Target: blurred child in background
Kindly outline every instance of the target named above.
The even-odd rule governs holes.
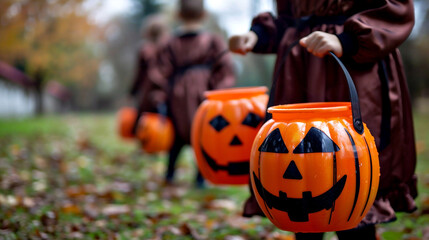
[[[337,232],[339,239],[376,239],[375,224],[396,220],[395,211],[412,212],[416,207],[414,199],[417,195],[415,170],[416,156],[411,104],[401,58],[398,48],[408,37],[413,27],[414,21],[413,1],[407,0],[388,0],[384,1],[372,0],[353,1],[327,0],[277,0],[278,17],[266,12],[254,18],[250,32],[230,38],[230,49],[234,52],[244,54],[250,51],[258,53],[277,53],[276,71],[278,80],[270,100],[271,105],[312,102],[349,101],[349,94],[346,80],[342,71],[332,58],[326,55],[331,51],[341,58],[354,80],[360,99],[363,120],[375,138],[379,155],[381,173],[379,191],[373,206],[357,228],[352,230]],[[252,196],[245,204],[244,216],[264,215]],[[297,233],[295,239],[323,239],[323,233],[304,234]],[[294,47],[288,54],[287,48],[298,40],[301,46]]]
[[[144,19],[142,29],[142,43],[138,53],[138,57],[133,82],[129,91],[129,104],[136,105],[137,103],[139,116],[134,125],[133,131],[136,131],[138,121],[142,112],[156,112],[156,106],[150,105],[151,101],[148,100],[152,86],[149,75],[151,71],[150,70],[154,65],[157,52],[161,46],[167,42],[170,36],[170,30],[166,20],[160,15],[156,14],[147,17]]]
[[[169,153],[168,165],[165,177],[166,184],[172,183],[175,171],[175,164],[182,147],[190,144],[190,133],[193,117],[199,105],[204,99],[204,91],[231,87],[235,84],[235,80],[231,56],[227,53],[227,47],[222,37],[203,30],[203,23],[206,14],[204,7],[203,0],[179,0],[177,16],[180,21],[180,24],[175,34],[160,51],[157,60],[156,67],[151,75],[153,83],[157,86],[157,90],[151,94],[151,99],[161,112],[166,110],[173,123],[175,130],[175,139],[172,148]],[[203,186],[204,180],[199,171],[196,178],[196,186]]]

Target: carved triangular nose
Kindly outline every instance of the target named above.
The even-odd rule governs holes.
[[[242,143],[240,139],[235,135],[230,143],[231,147],[232,146],[242,145]]]
[[[292,160],[286,170],[283,176],[284,179],[295,179],[299,180],[302,179],[302,176],[297,167],[295,162]]]

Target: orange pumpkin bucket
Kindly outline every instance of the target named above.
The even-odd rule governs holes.
[[[351,97],[351,102],[306,103],[274,106],[269,108],[268,112],[272,114],[272,118],[263,125],[255,138],[251,152],[250,170],[252,187],[259,205],[267,217],[280,229],[295,232],[321,232],[345,230],[356,227],[371,207],[377,193],[380,176],[378,154],[373,137],[364,123],[362,124],[357,93],[351,77],[339,59],[332,54],[342,68],[348,81]]]
[[[119,136],[124,139],[129,140],[134,138],[133,129],[135,122],[137,118],[137,111],[135,108],[129,107],[124,107],[119,110],[117,115],[118,129]]]
[[[253,140],[262,124],[265,116],[265,111],[268,100],[267,87],[245,87],[211,91],[207,91],[205,95],[207,99],[202,103],[195,114],[191,131],[191,142],[196,158],[198,167],[203,176],[213,184],[249,184],[249,165],[250,151],[252,146]]]
[[[167,151],[171,148],[174,138],[174,131],[173,126],[170,120],[164,116],[154,113],[144,112],[140,118],[136,134],[141,143],[143,150],[147,153],[155,153]]]

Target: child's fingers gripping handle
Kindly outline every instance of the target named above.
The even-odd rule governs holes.
[[[329,55],[333,57],[338,64],[342,70],[346,78],[348,84],[350,97],[352,114],[353,120],[353,125],[356,131],[360,134],[362,134],[364,130],[362,118],[360,108],[359,100],[356,88],[351,76],[347,69],[339,58],[332,51],[328,51]],[[286,58],[295,46],[299,45],[300,40],[298,40],[289,45],[284,56],[280,63],[281,68],[280,66],[275,73],[273,81],[273,84],[271,88],[270,96],[268,104],[268,107],[273,106],[274,94],[274,90],[277,85],[278,78],[280,78],[280,70],[285,66]],[[268,113],[265,120],[267,120],[272,117]]]
[[[307,49],[307,51],[318,57],[323,57],[330,54],[328,53],[331,51],[339,57],[341,57],[343,53],[343,49],[341,43],[339,39],[336,35],[320,31],[315,31],[299,40],[299,44],[303,47]]]

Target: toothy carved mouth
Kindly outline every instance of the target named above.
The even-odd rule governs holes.
[[[245,175],[249,174],[249,172],[250,164],[248,160],[233,162],[231,162],[226,165],[219,165],[201,146],[201,151],[207,163],[213,171],[227,171],[229,175]]]
[[[263,187],[261,182],[253,171],[253,179],[257,190],[259,194],[266,204],[270,209],[274,208],[280,211],[287,212],[289,217],[291,221],[296,222],[305,222],[309,221],[308,214],[318,212],[324,209],[328,210],[332,207],[335,201],[341,194],[344,188],[347,179],[347,175],[345,175],[332,187],[321,195],[313,197],[311,191],[307,191],[302,193],[303,198],[289,198],[285,192],[279,190],[279,197],[275,196]]]

